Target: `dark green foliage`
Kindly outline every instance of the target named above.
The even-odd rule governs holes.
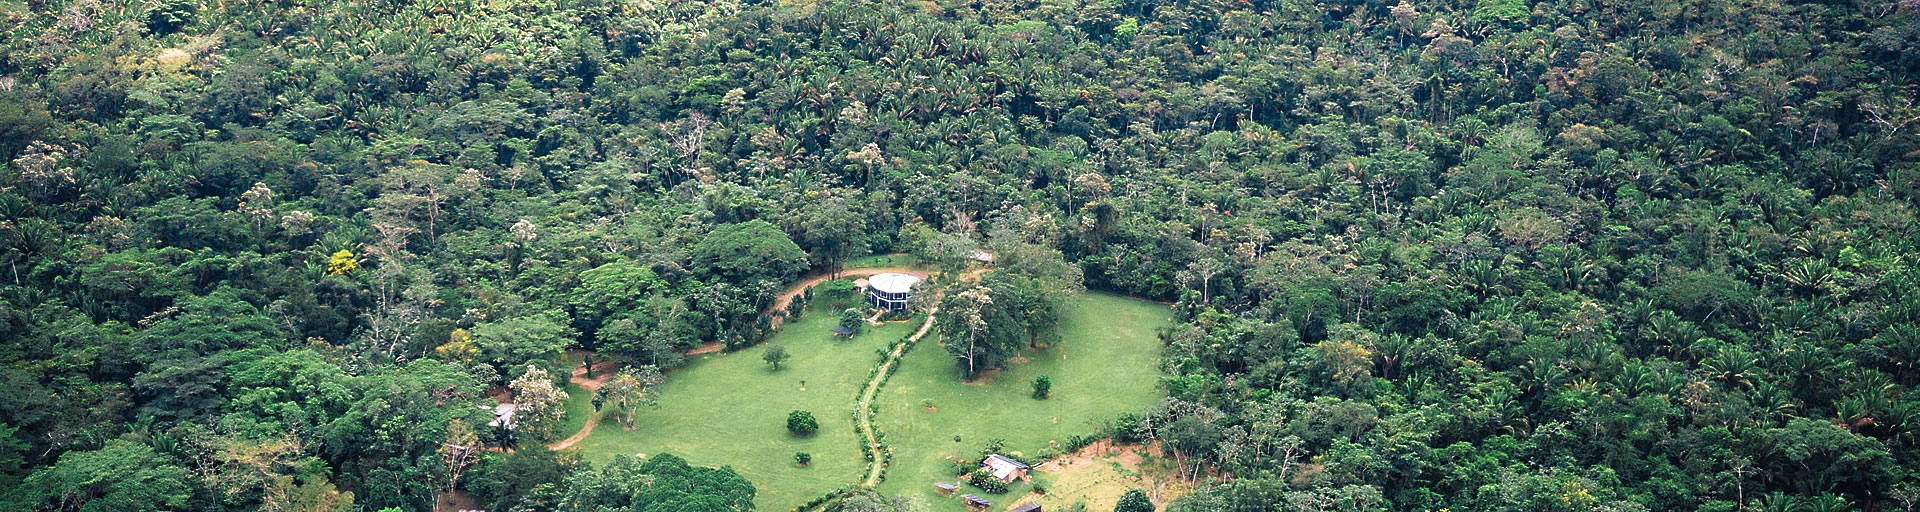
[[[682,458],[669,454],[655,454],[643,460],[626,454],[620,454],[604,467],[597,470],[573,472],[550,505],[561,510],[744,512],[753,510],[754,486],[729,468],[710,468],[690,466]]]
[[[1044,337],[1057,336],[1054,329],[1059,288],[1049,286],[1045,281],[1012,275],[995,274],[977,283],[964,284],[948,292],[941,302],[940,310],[952,320],[937,323],[948,353],[954,357],[969,379],[982,371],[999,367],[1025,347],[1031,346]]]
[[[225,475],[219,449],[283,437],[294,447],[259,475],[353,490],[358,509],[425,509],[440,482],[436,455],[451,419],[484,425],[485,386],[508,381],[531,361],[564,378],[563,349],[668,369],[701,342],[747,347],[763,340],[771,298],[800,273],[874,252],[910,252],[948,274],[963,272],[973,247],[994,252],[996,269],[977,284],[946,290],[940,337],[969,377],[1055,343],[1053,297],[1082,286],[1174,303],[1178,326],[1164,333],[1167,405],[1150,411],[1114,411],[1117,439],[1162,438],[1184,476],[1236,475],[1174,505],[1186,511],[1306,505],[1429,510],[1898,508],[1918,485],[1915,386],[1920,384],[1919,242],[1920,143],[1915,2],[1527,1],[1340,3],[1179,1],[908,3],[681,2],[628,10],[587,2],[465,9],[426,2],[257,3],[159,0],[107,7],[67,0],[9,3],[0,61],[0,387],[0,482],[64,482],[101,457],[150,444],[152,465]],[[181,478],[194,508],[253,508],[267,485],[230,497],[216,478]],[[134,508],[164,506],[178,493],[163,485]],[[330,256],[345,250],[356,269],[329,274]],[[528,507],[555,506],[565,488],[555,485]],[[850,282],[818,290],[851,306]],[[627,507],[638,482],[609,489]]]
[[[1008,489],[1007,485],[996,478],[984,468],[977,468],[968,474],[968,484],[985,492],[997,494],[1006,493]]]
[[[797,452],[794,456],[795,463],[801,466],[806,466],[810,464],[812,460],[812,455],[807,452]]]
[[[774,225],[758,219],[740,223],[719,226],[704,236],[690,251],[693,266],[706,276],[730,282],[747,283],[762,280],[784,283],[790,281],[808,266],[805,253]]]
[[[1153,512],[1157,510],[1144,491],[1136,488],[1137,489],[1130,489],[1122,495],[1114,510],[1116,512]]]
[[[789,432],[796,435],[810,435],[817,431],[820,426],[814,416],[809,411],[795,410],[790,412],[786,422],[786,427]]]
[[[148,8],[146,16],[146,25],[148,30],[158,35],[162,35],[174,32],[192,22],[199,7],[197,0],[154,0]]]
[[[465,486],[475,498],[492,505],[495,510],[508,510],[532,498],[540,486],[558,484],[567,479],[574,461],[550,450],[537,443],[524,443],[513,452],[505,454],[489,454],[467,475]]]
[[[1037,399],[1046,399],[1051,397],[1051,379],[1047,376],[1042,375],[1035,378],[1032,383],[1032,398]]]
[[[856,336],[866,327],[866,316],[861,308],[848,308],[843,310],[837,326],[846,329]]]

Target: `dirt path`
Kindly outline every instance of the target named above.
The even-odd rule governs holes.
[[[777,327],[780,323],[782,318],[778,316],[772,316],[772,313],[785,310],[793,298],[805,292],[805,290],[827,280],[836,279],[831,273],[823,273],[804,278],[776,297],[772,305],[762,313],[770,316],[773,326]],[[900,273],[912,275],[924,280],[931,275],[926,272],[908,267],[872,267],[868,268],[845,269],[840,272],[840,277],[868,276],[886,273]]]
[[[596,391],[602,387],[614,377],[618,370],[618,362],[609,359],[595,362],[596,377],[590,379],[586,377],[586,369],[584,365],[576,366],[573,370],[570,378],[570,382],[590,392]],[[590,416],[582,429],[565,439],[549,444],[548,449],[557,451],[570,448],[590,435],[602,416],[600,411],[595,411]]]
[[[594,429],[595,424],[599,422],[602,416],[601,411],[594,411],[589,418],[581,430],[565,439],[549,444],[547,449],[555,451],[563,450],[571,447],[588,437]]]
[[[886,457],[878,452],[884,448],[874,440],[878,438],[871,421],[871,404],[891,371],[907,350],[931,330],[938,307],[930,310],[923,325],[904,343],[895,346],[874,376],[866,385],[856,403],[857,432],[875,453],[874,459],[869,465],[868,471],[861,481],[861,485],[870,488],[879,484],[883,476],[886,465]]]

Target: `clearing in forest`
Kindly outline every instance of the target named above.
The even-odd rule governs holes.
[[[732,353],[719,352],[694,356],[687,365],[668,373],[656,408],[643,408],[635,417],[636,429],[625,431],[609,413],[590,435],[574,447],[589,461],[602,466],[616,454],[674,454],[697,466],[730,466],[756,486],[756,510],[785,511],[832,490],[849,486],[866,468],[851,421],[852,401],[879,357],[876,352],[909,333],[921,322],[894,322],[868,329],[854,339],[835,338],[828,330],[839,320],[837,310],[854,304],[852,297],[816,297],[813,307],[799,319],[782,328],[765,344]],[[809,410],[819,423],[819,432],[807,437],[792,437],[784,427],[791,410]],[[782,346],[792,356],[775,372],[761,358],[766,346]],[[803,451],[813,455],[809,467],[797,467],[794,454]]]
[[[1158,385],[1161,348],[1155,332],[1170,323],[1171,311],[1165,306],[1108,294],[1086,293],[1067,298],[1061,311],[1062,342],[1057,346],[1023,353],[1026,362],[1012,362],[1006,370],[987,374],[978,382],[961,384],[961,370],[933,337],[916,345],[880,393],[876,426],[890,444],[894,459],[879,490],[887,494],[919,494],[936,512],[967,510],[957,497],[943,497],[935,492],[934,482],[957,483],[948,457],[978,458],[979,451],[993,438],[1003,439],[1006,451],[1034,457],[1048,450],[1050,440],[1064,446],[1070,436],[1097,433],[1103,424],[1124,413],[1137,412],[1158,402],[1164,393]],[[1028,493],[1030,485],[1015,483],[1008,494],[990,495],[962,484],[960,494],[975,493],[994,501],[993,510],[1004,510]],[[1033,379],[1044,374],[1052,380],[1052,399],[1031,399]],[[1036,471],[1035,478],[1045,481],[1052,476]],[[934,410],[923,407],[930,399]]]

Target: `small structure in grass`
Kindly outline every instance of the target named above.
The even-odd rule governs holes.
[[[856,329],[842,326],[835,326],[829,330],[837,337],[852,339],[857,333]]]
[[[1038,502],[1028,502],[1016,505],[1010,508],[1007,512],[1043,512],[1042,507]]]
[[[992,507],[992,502],[976,495],[971,494],[967,494],[962,496],[963,501],[969,509],[982,510]]]
[[[892,273],[884,273],[873,276],[867,280],[868,301],[876,307],[890,311],[898,311],[906,309],[911,298],[913,285],[919,282],[919,278],[908,274]]]
[[[1010,482],[1015,479],[1028,480],[1029,466],[1016,460],[997,454],[991,454],[981,463],[981,467],[985,469],[995,478],[1003,482]]]
[[[951,496],[958,490],[958,484],[939,482],[934,484],[939,494],[944,497]]]

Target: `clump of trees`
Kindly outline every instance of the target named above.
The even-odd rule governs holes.
[[[856,307],[854,308],[848,308],[842,311],[837,326],[850,332],[849,338],[856,336],[866,328],[866,316],[864,310]]]
[[[792,410],[786,420],[786,428],[791,434],[803,436],[810,435],[818,431],[819,425],[816,419],[809,411],[799,410]]]
[[[997,494],[1007,493],[1008,489],[1006,483],[999,480],[984,468],[977,468],[968,474],[968,484],[985,492]]]
[[[555,429],[564,422],[566,414],[565,403],[570,395],[557,386],[544,370],[528,365],[524,374],[512,382],[509,387],[513,394],[515,407],[510,420],[515,439],[528,444],[549,442],[556,434]]]
[[[635,416],[643,405],[651,407],[656,405],[660,390],[660,385],[664,383],[665,377],[655,366],[625,367],[619,373],[596,390],[591,401],[596,410],[610,410],[618,414],[617,418],[625,429],[633,430]]]

